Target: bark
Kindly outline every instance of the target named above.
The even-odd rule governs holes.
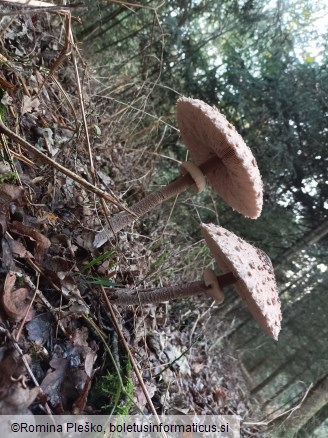
[[[282,386],[268,399],[263,403],[262,408],[263,410],[267,410],[267,406],[268,406],[272,403],[273,406],[279,406],[279,402],[278,404],[276,400],[273,404],[272,402],[279,397],[279,396],[293,385],[294,385],[297,380],[301,380],[301,376],[302,376],[304,372],[303,368],[302,371],[294,375]]]

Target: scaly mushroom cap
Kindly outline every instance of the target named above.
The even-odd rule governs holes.
[[[212,107],[200,100],[183,97],[177,101],[177,120],[181,135],[188,149],[193,160],[197,165],[201,165],[216,155],[221,161],[218,167],[207,175],[208,180],[221,197],[233,208],[245,216],[256,219],[261,213],[263,201],[263,186],[259,170],[255,159],[250,149],[245,143],[232,124],[228,122],[224,115],[220,113],[218,109]]]
[[[232,272],[238,279],[235,285],[238,293],[245,302],[254,318],[266,333],[277,341],[281,326],[281,311],[280,300],[271,261],[267,254],[243,240],[231,232],[222,227],[211,224],[202,224],[202,233],[209,248],[212,254],[215,258],[220,268],[225,271]]]

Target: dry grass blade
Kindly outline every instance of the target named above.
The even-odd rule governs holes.
[[[35,155],[41,160],[45,162],[57,170],[61,172],[75,181],[81,185],[87,190],[112,203],[121,209],[136,217],[136,215],[123,205],[111,195],[105,192],[87,181],[70,170],[61,165],[53,160],[22,138],[8,128],[0,121],[0,132],[6,135],[19,144],[24,148]]]
[[[119,0],[109,0],[110,3],[113,3],[128,7],[135,8],[152,9],[154,9],[153,8],[145,6],[140,4],[127,2]]]
[[[301,408],[301,407],[308,395],[310,391],[313,387],[313,383],[311,383],[306,390],[300,402],[295,406],[285,411],[270,419],[256,422],[257,421],[243,421],[243,425],[250,426],[268,426],[287,414],[289,415],[286,418],[282,423],[282,426],[286,420],[288,420],[295,411]]]
[[[150,397],[142,377],[139,370],[138,366],[131,352],[128,344],[124,336],[117,319],[111,303],[110,302],[103,286],[100,286],[102,293],[109,311],[115,327],[118,334],[127,352],[132,365],[135,372],[140,385],[148,403],[149,407],[151,411],[155,417],[158,424],[162,423],[161,422],[158,416]],[[166,435],[163,431],[161,436],[166,437]]]
[[[67,37],[68,43],[67,44],[73,48],[71,56],[73,64],[74,71],[77,84],[77,89],[82,117],[84,130],[85,132],[89,158],[90,166],[90,170],[91,174],[94,184],[96,184],[96,174],[94,166],[89,134],[87,121],[85,111],[84,102],[81,83],[78,68],[75,52],[79,52],[74,42],[74,39],[71,27],[71,17],[69,13],[66,18],[66,27]]]
[[[43,11],[52,12],[50,11],[57,12],[65,12],[74,8],[82,8],[85,6],[81,3],[69,5],[55,5],[51,3],[35,0],[1,0],[0,3],[4,3],[4,4],[8,3],[13,6],[20,7],[24,10],[24,13],[28,12]],[[9,12],[4,15],[14,15],[19,12]]]
[[[7,158],[12,172],[14,172],[18,182],[21,187],[22,185],[22,184],[20,176],[18,172],[14,163],[13,156],[14,155],[13,153],[8,146],[7,140],[5,136],[3,135],[0,136],[0,141]],[[2,120],[1,115],[0,117],[0,123]]]

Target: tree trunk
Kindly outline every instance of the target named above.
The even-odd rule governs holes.
[[[328,403],[322,407],[316,414],[315,417],[311,418],[299,431],[297,437],[300,438],[305,438],[312,437],[316,429],[320,427],[320,426],[328,417]]]
[[[310,419],[314,417],[328,402],[328,373],[325,376],[321,378],[309,392],[306,398],[298,409],[294,411],[290,418],[280,421],[277,437],[290,438],[296,435],[296,433],[302,429]]]
[[[296,353],[294,353],[294,354],[287,358],[287,360],[282,363],[272,372],[260,383],[253,388],[252,387],[251,394],[253,395],[257,394],[259,392],[281,373],[287,366],[289,364],[292,362],[296,355]]]
[[[273,261],[273,265],[275,269],[280,268],[282,264],[284,264],[289,261],[302,249],[307,246],[315,243],[319,241],[328,233],[328,219],[314,229],[309,232],[303,237],[298,240],[293,246],[282,253],[277,259]]]

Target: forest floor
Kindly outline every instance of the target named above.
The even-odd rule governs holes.
[[[147,401],[148,395],[158,413],[173,414],[185,413],[239,415],[246,421],[259,417],[256,401],[251,399],[246,379],[233,346],[224,340],[232,327],[219,318],[221,308],[208,299],[202,298],[124,309],[112,306],[105,297],[109,287],[123,286],[128,287],[166,285],[177,280],[185,252],[174,250],[174,239],[163,238],[164,225],[157,213],[123,232],[100,248],[94,246],[94,237],[106,222],[106,216],[120,209],[112,203],[105,202],[93,191],[80,184],[81,179],[95,185],[122,204],[128,196],[137,200],[148,189],[156,164],[155,156],[146,156],[138,150],[126,150],[123,141],[113,133],[113,127],[119,125],[122,115],[97,95],[97,83],[92,76],[92,59],[84,59],[75,43],[68,14],[32,12],[21,15],[2,16],[1,23],[0,121],[12,131],[1,135],[1,151],[0,219],[2,239],[1,274],[2,289],[0,334],[1,352],[0,372],[1,378],[0,413],[51,413],[55,414],[153,412]],[[242,437],[266,436],[256,425],[242,425]],[[56,163],[72,171],[80,180],[57,170]],[[29,149],[29,144],[50,158],[47,162]],[[144,385],[143,389],[135,373],[135,366],[139,369]],[[168,267],[162,254],[171,253]]]

